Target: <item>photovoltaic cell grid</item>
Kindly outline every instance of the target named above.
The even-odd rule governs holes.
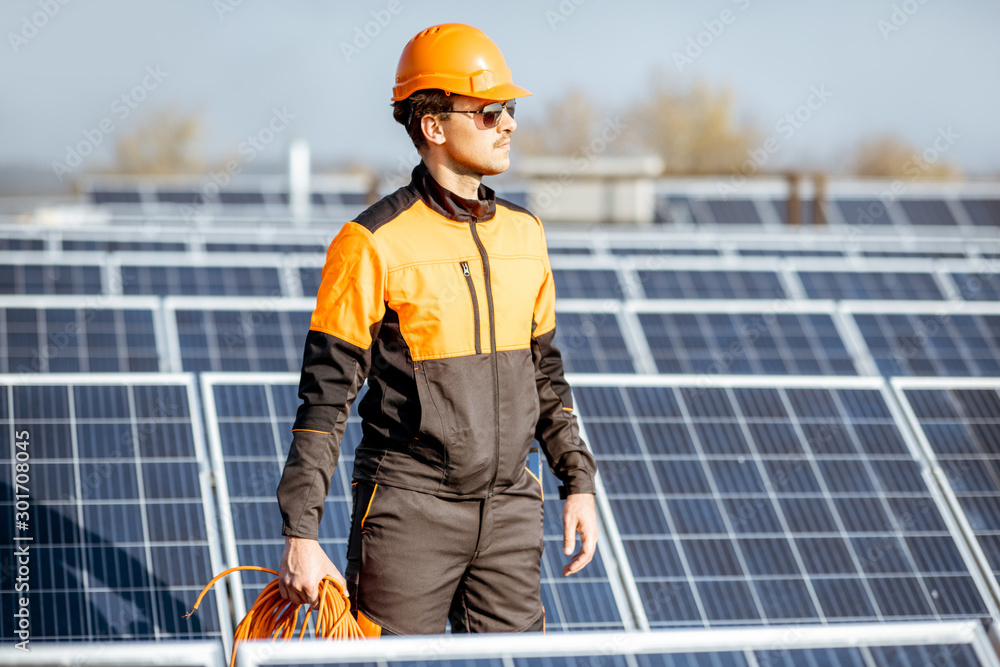
[[[962,298],[968,301],[1000,301],[1000,273],[956,273],[950,273],[961,294]]]
[[[690,256],[716,256],[720,255],[720,251],[715,248],[698,248],[667,246],[651,243],[637,247],[616,246],[609,249],[612,255],[624,256],[647,255]],[[549,253],[554,255],[552,243],[550,240],[549,249]]]
[[[11,238],[0,238],[0,250],[7,250],[11,251],[16,250],[41,251],[45,249],[45,241],[41,239]]]
[[[75,372],[155,372],[160,370],[153,313],[147,309],[61,308],[16,308],[0,306],[0,350],[0,373]]]
[[[1,497],[3,534],[29,536],[30,576],[31,640],[212,638],[230,633],[229,620],[220,616],[221,591],[206,597],[197,615],[184,619],[201,589],[220,568],[215,519],[207,478],[208,460],[200,441],[200,429],[190,411],[188,385],[166,379],[89,381],[76,376],[53,376],[53,384],[21,384],[9,378],[0,380],[0,447],[8,453],[0,467],[0,483],[9,488]],[[29,455],[26,485],[30,508],[27,530],[15,521],[13,464],[21,450]],[[13,570],[5,566],[0,601],[0,622],[4,637],[13,637]],[[2,546],[3,563],[12,563],[14,541]]]
[[[741,624],[932,619],[987,616],[988,612],[954,538],[880,391],[871,389],[766,388],[762,387],[626,386],[575,386],[574,390],[651,627],[714,626]]]
[[[67,251],[101,251],[110,252],[133,251],[156,252],[186,252],[188,248],[187,244],[183,242],[131,241],[91,240],[67,240],[62,240],[62,250]]]
[[[884,204],[876,199],[837,199],[835,204],[845,224],[863,229],[872,226],[890,225],[894,224]]]
[[[556,316],[557,320],[555,343],[561,353],[565,371],[575,373],[634,373],[635,369],[615,312],[569,312],[557,310]]]
[[[942,300],[944,297],[930,273],[850,272],[799,271],[798,273],[809,298],[818,299],[871,299],[890,300],[894,299],[917,300]]]
[[[994,577],[1000,577],[1000,396],[995,388],[954,388],[946,389],[912,388],[903,384],[901,392],[910,406],[924,436],[985,556]]]
[[[278,253],[313,254],[322,256],[326,252],[326,247],[320,244],[292,243],[205,243],[206,252],[221,253],[240,253],[245,252]]]
[[[647,298],[682,299],[689,298],[696,299],[787,298],[786,293],[777,274],[769,271],[681,271],[639,270],[637,276]]]
[[[996,226],[1000,227],[1000,199],[964,199],[962,203],[969,217],[975,226]]]
[[[886,314],[854,313],[853,317],[880,372],[885,376],[1000,376],[1000,315],[939,314],[935,313]]]
[[[923,226],[932,225],[956,225],[957,223],[946,202],[942,200],[900,200],[899,205],[909,220],[910,224]]]
[[[0,265],[0,294],[102,294],[101,268],[97,266],[73,265]]]
[[[625,299],[625,293],[617,272],[612,269],[563,269],[553,268],[553,277],[558,297],[563,299],[572,298],[599,299]]]
[[[667,313],[639,312],[638,317],[659,372],[673,374],[779,374],[854,375],[856,371],[851,355],[846,348],[830,315],[823,313]]]
[[[183,369],[189,372],[215,371],[298,372],[301,368],[305,337],[309,327],[311,313],[306,311],[262,310],[257,311],[235,310],[176,310],[175,316]]]
[[[280,561],[284,541],[281,535],[281,522],[274,494],[287,453],[294,416],[299,403],[296,383],[227,384],[224,379],[213,379],[209,386],[213,399],[217,425],[218,450],[215,462],[217,479],[225,479],[233,525],[233,547],[240,564],[273,567]],[[550,473],[544,478],[545,498],[546,549],[542,564],[542,592],[548,630],[591,629],[622,629],[622,623],[600,552],[585,571],[571,578],[564,578],[560,572],[566,559],[562,555],[561,503],[558,499],[557,483]],[[351,474],[355,447],[361,438],[360,421],[352,411],[343,440],[341,459],[333,479],[318,537],[333,562],[343,571],[346,566],[346,551],[351,515]],[[247,609],[271,576],[266,574],[242,573],[243,599]]]
[[[742,256],[766,256],[789,257],[843,257],[845,253],[841,250],[823,249],[791,249],[767,248],[763,249],[755,248],[738,248],[738,254]]]
[[[123,265],[121,269],[122,292],[131,296],[136,294],[165,296],[172,295],[261,296],[276,297],[282,294],[280,278],[277,268],[264,266],[248,267],[224,266],[209,267],[205,266],[145,266]]]
[[[304,296],[315,296],[318,292],[322,277],[322,267],[302,267],[298,269],[301,283],[302,292]]]

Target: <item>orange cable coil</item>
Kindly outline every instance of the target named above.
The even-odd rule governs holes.
[[[266,585],[236,629],[230,667],[234,667],[237,644],[245,640],[290,640],[296,632],[300,607],[305,606],[293,603],[281,597],[278,587],[278,581],[276,577]],[[366,637],[351,613],[349,601],[336,581],[328,575],[319,582],[319,606],[316,621],[315,637],[326,639],[362,639]],[[231,568],[215,576],[200,593],[192,610],[184,618],[190,617],[198,608],[203,598],[217,580],[235,571],[261,571],[279,575],[275,570],[254,566],[240,566]],[[309,617],[313,610],[308,608],[297,636],[300,640],[304,637]]]

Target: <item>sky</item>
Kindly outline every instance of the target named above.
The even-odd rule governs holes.
[[[115,139],[164,109],[201,116],[203,123],[202,155],[211,162],[238,154],[245,164],[283,164],[292,139],[308,140],[315,165],[363,164],[390,172],[409,159],[413,150],[402,128],[392,120],[389,98],[397,60],[405,43],[420,30],[441,22],[465,22],[481,28],[501,47],[517,83],[535,94],[518,102],[518,119],[523,125],[541,119],[546,106],[574,87],[596,99],[610,119],[640,101],[654,75],[682,88],[697,81],[734,91],[739,120],[751,121],[781,141],[774,165],[843,168],[859,141],[892,131],[920,150],[946,146],[942,156],[971,176],[1000,176],[1000,3],[995,0],[716,0],[704,2],[613,0],[554,0],[489,2],[409,0],[3,0],[0,10],[0,166],[27,165],[59,180],[61,164],[73,174],[110,164]],[[786,114],[799,114],[791,132]]]

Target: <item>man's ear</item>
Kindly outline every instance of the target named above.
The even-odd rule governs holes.
[[[431,115],[427,114],[422,117],[420,121],[421,130],[427,142],[431,144],[442,145],[446,140],[444,134],[442,124],[442,120]]]

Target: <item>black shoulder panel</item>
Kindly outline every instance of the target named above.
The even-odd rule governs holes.
[[[366,228],[373,233],[383,225],[397,217],[418,201],[418,195],[407,185],[384,197],[356,217],[353,221]]]
[[[505,199],[497,197],[496,200],[496,204],[510,210],[528,215],[537,220],[537,217],[527,209]]]

